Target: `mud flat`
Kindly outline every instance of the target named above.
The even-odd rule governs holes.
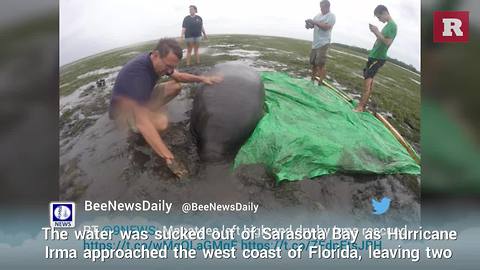
[[[162,136],[178,159],[184,163],[192,174],[180,182],[167,168],[163,160],[155,154],[140,136],[118,131],[108,117],[108,108],[110,96],[118,66],[133,56],[129,52],[146,51],[143,47],[133,47],[115,52],[122,59],[103,66],[100,58],[98,66],[92,65],[91,70],[66,71],[73,81],[63,80],[61,84],[80,85],[60,98],[60,189],[61,199],[78,201],[89,200],[95,201],[120,200],[126,202],[144,200],[156,201],[160,198],[178,206],[187,201],[227,203],[239,202],[260,204],[258,214],[273,213],[290,210],[294,213],[316,213],[324,215],[336,214],[350,216],[356,220],[370,220],[391,223],[418,223],[420,218],[420,178],[404,175],[367,175],[337,174],[299,181],[276,183],[273,176],[261,165],[242,166],[233,172],[231,159],[212,164],[201,163],[190,130],[190,116],[194,92],[199,84],[186,84],[180,95],[169,103],[168,111],[171,122],[169,128]],[[220,62],[237,61],[252,66],[260,71],[269,70],[284,71],[299,77],[308,77],[308,66],[296,60],[303,55],[295,50],[278,58],[278,50],[288,50],[272,39],[257,39],[261,44],[250,42],[248,50],[258,52],[254,55],[241,45],[233,45],[225,35],[209,38],[212,50],[206,50],[201,65],[187,68],[181,65],[180,70],[198,74],[208,71],[213,65]],[[389,212],[381,216],[372,215],[371,197],[389,196],[392,200]],[[344,78],[333,72],[329,74],[337,85],[352,89],[343,83]],[[92,83],[98,78],[106,78],[106,86],[98,88]],[[416,121],[411,119],[413,139],[417,136]],[[360,59],[338,52],[336,57],[350,57],[355,61]],[[78,76],[83,74],[90,75],[81,77],[83,84],[79,84]],[[269,50],[264,44],[271,42],[273,47]],[[394,112],[395,118],[404,119]],[[269,54],[275,55],[274,59],[269,59]],[[384,107],[385,113],[393,113]],[[359,80],[350,74],[352,80]],[[78,66],[86,66],[80,61]],[[76,65],[71,65],[69,69],[74,69]],[[102,55],[111,59],[115,57]],[[413,86],[417,84],[408,80]]]

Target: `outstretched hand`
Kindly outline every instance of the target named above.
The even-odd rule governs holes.
[[[203,77],[203,83],[210,85],[211,85],[222,82],[223,80],[223,76],[220,76],[217,75],[213,76],[207,76]]]

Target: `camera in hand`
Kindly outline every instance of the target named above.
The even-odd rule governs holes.
[[[314,28],[314,25],[311,23],[307,21],[309,20],[305,20],[305,28],[307,29]]]

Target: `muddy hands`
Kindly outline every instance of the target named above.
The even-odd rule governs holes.
[[[167,161],[167,167],[180,179],[182,179],[188,175],[189,173],[184,164],[181,162],[174,159]]]

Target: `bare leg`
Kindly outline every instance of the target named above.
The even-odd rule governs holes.
[[[158,112],[150,112],[150,119],[154,126],[157,131],[161,133],[161,132],[165,131],[168,127],[168,118],[165,113],[166,112],[160,111],[156,111]]]
[[[317,65],[313,65],[312,68],[312,80],[313,82],[318,80],[319,76],[319,67]]]
[[[179,94],[182,88],[181,84],[173,80],[171,80],[164,83],[158,84],[153,91],[151,99],[148,106],[151,111],[159,111],[163,109],[164,105],[171,101],[173,98]]]
[[[162,84],[158,86],[163,91],[157,91],[159,92],[157,96],[164,105],[166,104],[181,92],[181,84],[177,82],[172,80]],[[150,111],[149,118],[154,127],[160,135],[168,128],[168,118],[165,111],[166,106],[161,106],[155,111]],[[169,169],[176,175],[180,178],[182,178],[187,175],[188,175],[188,171],[185,166],[182,162],[176,159],[167,159],[166,162]]]
[[[373,88],[373,78],[368,78],[364,80],[364,91],[362,95],[361,99],[359,103],[354,111],[359,112],[363,112],[370,96]]]
[[[194,54],[196,58],[196,64],[199,64],[200,62],[200,56],[198,52],[199,48],[199,41],[198,43],[194,43]]]
[[[172,153],[162,139],[159,134],[158,130],[164,130],[168,123],[167,119],[160,116],[153,117],[153,112],[151,112],[148,108],[142,107],[137,107],[135,110],[135,121],[136,129],[141,133],[145,140],[152,148],[157,154],[166,160],[167,164],[172,163],[174,158]],[[154,119],[156,122],[152,121],[152,116]]]
[[[182,85],[175,81],[171,80],[165,83],[165,99],[164,104],[167,104],[168,102],[179,94],[182,88]]]
[[[312,81],[313,83],[316,79],[317,80],[319,85],[321,85],[323,80],[325,76],[325,73],[324,66],[313,66],[312,69]]]
[[[316,72],[316,66],[312,65],[311,72],[311,81],[314,82],[315,82]]]
[[[324,80],[326,75],[326,71],[325,64],[322,65],[317,67],[317,75],[320,79],[319,80],[319,85],[322,84],[323,80]]]
[[[193,46],[193,43],[189,43],[191,42],[187,43],[187,60],[186,58],[187,64],[186,62],[187,66],[190,66],[190,62],[191,54]]]

